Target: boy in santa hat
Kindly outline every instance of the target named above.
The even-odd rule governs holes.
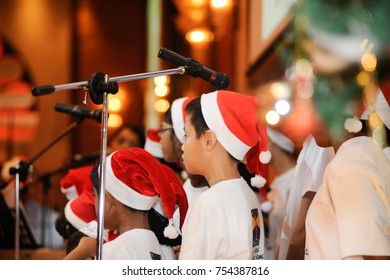
[[[163,157],[166,162],[173,163],[177,163],[182,167],[182,153],[181,146],[184,141],[184,123],[186,114],[185,107],[193,98],[191,97],[183,97],[174,100],[169,110],[165,116],[162,125],[162,129],[158,132],[161,138],[160,141],[163,153]],[[198,175],[188,175],[185,169],[180,174],[184,181],[183,186],[186,192],[189,204],[196,197],[208,189],[207,183],[203,177]],[[178,216],[176,212],[174,220],[177,220]]]
[[[183,223],[187,208],[187,203],[184,191],[180,192],[181,184],[169,168],[163,167],[151,154],[140,148],[130,148],[117,151],[109,155],[106,162],[106,184],[104,218],[105,228],[118,231],[119,236],[103,245],[102,252],[102,259],[112,259],[116,260],[135,259],[148,260],[165,259],[161,246],[154,232],[150,229],[149,220],[149,211],[156,203],[160,201],[169,220],[169,224],[164,231],[164,235],[169,238],[176,238],[178,233],[172,225],[173,212],[178,203]],[[83,259],[88,255],[96,253],[96,239],[86,237],[81,239],[79,245],[64,259]]]
[[[263,123],[258,120],[258,111],[257,100],[253,97],[233,92],[221,90],[206,94],[194,99],[186,106],[187,116],[185,122],[185,140],[182,147],[184,164],[189,173],[203,175],[211,187],[191,202],[183,228],[183,239],[179,259],[264,259],[264,233],[263,220],[259,203],[253,191],[240,175],[237,166],[240,161],[245,161],[249,172],[257,176],[251,180],[252,185],[259,187],[265,185],[265,179],[260,175],[265,164],[270,161],[270,154],[267,150],[267,140],[266,129]]]

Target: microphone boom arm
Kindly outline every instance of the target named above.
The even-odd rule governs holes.
[[[94,75],[91,80],[87,81],[78,82],[56,85],[45,85],[32,88],[32,92],[33,96],[37,96],[50,94],[54,92],[61,91],[76,89],[85,88],[90,89],[94,87]],[[116,77],[110,78],[108,83],[113,82],[121,82],[137,80],[142,79],[155,77],[165,75],[184,74],[187,70],[182,66],[176,68],[170,69],[151,72],[120,76]],[[98,81],[99,84],[95,88],[99,90],[100,86],[105,84],[105,82]],[[96,104],[101,104],[100,102]],[[104,90],[104,88],[100,90]]]

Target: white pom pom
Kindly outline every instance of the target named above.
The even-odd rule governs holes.
[[[183,171],[182,169],[181,174],[182,179],[186,180],[187,178],[188,180],[188,174],[184,169]]]
[[[170,239],[174,239],[178,237],[179,234],[177,230],[172,224],[172,219],[170,219],[169,222],[168,226],[164,229],[164,236]]]
[[[264,152],[264,151],[260,153],[259,158],[260,162],[264,164],[266,164],[270,161],[271,157],[271,155],[270,151],[267,150],[267,151]]]
[[[272,210],[273,206],[273,205],[270,201],[266,201],[261,204],[261,208],[262,212],[267,213],[268,213]]]
[[[261,176],[257,175],[256,176],[251,178],[251,185],[254,187],[260,188],[264,186],[266,182],[265,178]]]
[[[390,235],[390,218],[387,222],[387,223],[385,227],[385,233],[388,235]]]
[[[359,120],[355,117],[353,118],[349,118],[345,120],[344,127],[348,132],[355,133],[359,132],[362,128],[362,124],[360,120]]]

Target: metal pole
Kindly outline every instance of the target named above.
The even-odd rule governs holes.
[[[20,174],[17,172],[15,175],[15,224],[15,260],[19,260],[20,258],[20,213],[19,202],[20,178]],[[19,163],[16,167],[18,170],[20,167]]]
[[[100,177],[99,194],[98,201],[99,199],[98,208],[98,221],[97,244],[97,260],[101,260],[102,258],[103,235],[104,229],[104,214],[105,204],[104,206],[105,201],[104,197],[105,193],[106,173],[106,165],[107,143],[107,133],[108,111],[108,101],[107,92],[103,92],[103,101],[102,120],[101,141],[101,145],[100,168]],[[105,82],[108,82],[108,77],[109,76],[105,75]]]

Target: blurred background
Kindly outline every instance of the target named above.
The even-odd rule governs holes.
[[[295,143],[298,151],[307,133],[319,133],[320,144],[329,142],[329,133],[339,134],[339,120],[332,118],[331,110],[357,112],[363,95],[373,96],[371,86],[377,82],[377,61],[379,57],[387,57],[388,35],[378,32],[387,28],[389,5],[384,1],[312,1],[308,10],[294,10],[297,1],[290,0],[40,0],[0,0],[0,164],[17,155],[24,155],[28,159],[34,156],[64,131],[74,120],[72,116],[54,111],[56,103],[84,106],[85,90],[63,91],[37,97],[32,96],[31,88],[43,85],[56,85],[89,80],[93,73],[102,72],[112,77],[175,68],[156,56],[162,47],[198,61],[214,71],[226,73],[230,78],[229,90],[259,97],[262,107],[259,117],[264,118],[270,126],[274,126],[285,132]],[[109,136],[119,125],[130,124],[145,130],[159,127],[164,114],[174,99],[184,96],[196,96],[216,89],[203,80],[186,75],[174,75],[166,78],[150,79],[119,83],[119,93],[109,96]],[[88,154],[100,151],[101,124],[91,119],[86,119],[71,133],[62,139],[34,162],[27,195],[55,216],[62,211],[67,200],[60,190],[58,181],[77,154]],[[329,75],[348,72],[353,74],[337,77],[348,77],[337,81],[338,88],[354,84],[353,93],[344,95],[328,104],[323,100],[331,101],[333,97],[322,96],[320,104],[315,98],[316,91],[315,82],[316,74]],[[36,216],[34,228],[38,228],[37,244],[50,249],[61,249],[61,242],[49,218],[43,230],[40,212]],[[354,57],[348,57],[354,51],[343,43],[350,41],[352,35],[353,39],[359,39],[360,52]],[[376,25],[364,29],[368,14]],[[87,108],[100,109],[102,105],[96,105],[88,98]],[[318,40],[321,30],[331,37],[326,40]],[[324,9],[330,9],[325,15],[319,16]],[[349,18],[356,24],[349,26]],[[331,14],[335,20],[326,19]],[[0,252],[6,258],[4,251]]]

